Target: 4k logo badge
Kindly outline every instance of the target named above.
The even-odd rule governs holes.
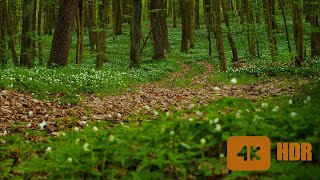
[[[233,136],[228,139],[227,144],[227,165],[230,170],[239,171],[264,171],[270,169],[271,157],[271,143],[269,137],[259,136]]]

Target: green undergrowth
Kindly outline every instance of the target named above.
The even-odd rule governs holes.
[[[229,69],[225,72],[221,72],[219,71],[211,75],[212,76],[208,79],[212,82],[219,83],[230,83],[230,78],[236,78],[238,83],[243,84],[252,84],[266,82],[270,82],[274,79],[287,79],[289,80],[305,78],[312,79],[316,79],[320,77],[320,59],[316,59],[312,64],[308,64],[304,66],[299,68],[287,65],[272,66],[253,64],[255,63],[250,63],[249,67],[246,67],[238,69]],[[287,78],[290,77],[290,79]]]
[[[319,177],[320,145],[319,133],[320,125],[320,87],[319,80],[303,86],[304,94],[293,97],[283,96],[256,102],[244,99],[223,98],[196,109],[186,110],[168,114],[161,112],[155,113],[155,119],[148,116],[139,117],[140,121],[131,120],[117,124],[103,122],[92,124],[80,129],[80,131],[68,130],[58,138],[53,138],[43,130],[28,130],[18,134],[1,137],[0,142],[0,179],[37,179],[41,178],[56,179],[161,179],[183,179],[194,177],[201,179],[224,177],[230,179],[244,179],[256,177],[264,179],[315,179]],[[272,164],[270,170],[262,172],[236,172],[226,175],[226,142],[229,136],[244,136],[268,136],[272,143]],[[278,162],[274,159],[276,142],[309,142],[313,144],[313,162]]]

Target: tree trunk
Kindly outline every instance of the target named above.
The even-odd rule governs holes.
[[[223,14],[224,19],[227,29],[227,35],[228,41],[230,45],[232,51],[233,59],[232,57],[233,65],[236,65],[239,59],[238,58],[238,53],[235,42],[234,42],[231,31],[229,16],[229,4],[222,0],[222,4]]]
[[[20,58],[20,65],[23,66],[30,68],[34,67],[35,49],[35,17],[34,15],[36,10],[35,9],[35,0],[24,0],[23,3],[23,13],[22,17],[23,21],[22,30],[21,49]]]
[[[189,53],[188,42],[189,32],[190,32],[189,28],[190,28],[189,24],[189,20],[190,20],[188,16],[188,12],[189,8],[188,3],[189,5],[189,0],[179,0],[180,7],[180,11],[182,26],[182,30],[181,47],[181,52],[187,53],[188,51]]]
[[[39,4],[38,17],[38,23],[37,27],[38,39],[38,56],[39,64],[42,65],[43,65],[43,58],[42,41],[42,22],[43,6],[43,0],[39,0]]]
[[[226,72],[226,61],[224,49],[224,45],[222,29],[221,25],[222,25],[221,5],[221,0],[215,0],[215,10],[216,18],[215,16],[216,24],[216,33],[217,37],[216,41],[218,50],[218,54],[220,63],[220,70],[224,72],[225,70]]]
[[[265,15],[265,20],[266,28],[269,44],[269,46],[271,54],[272,62],[274,63],[276,60],[276,52],[277,46],[276,39],[273,28],[272,11],[271,7],[273,6],[269,3],[272,3],[271,0],[263,0],[264,9]]]
[[[87,9],[87,21],[89,32],[89,38],[90,48],[91,52],[94,52],[96,47],[96,41],[97,43],[96,35],[94,31],[97,25],[96,18],[96,2],[93,0],[92,1],[91,0]]]
[[[68,59],[71,42],[72,33],[72,29],[74,22],[75,17],[79,2],[79,0],[60,0],[59,3],[60,5],[58,19],[56,26],[56,30],[55,30],[52,43],[51,48],[48,65],[51,66],[55,65],[66,66],[68,63]]]
[[[3,67],[4,66],[7,64],[6,49],[6,12],[6,2],[5,4],[4,0],[0,0],[0,63]]]
[[[134,0],[133,5],[133,17],[131,25],[131,45],[130,58],[131,64],[130,66],[134,68],[139,68],[140,54],[140,45],[141,27],[141,23],[142,5],[142,0]]]
[[[281,10],[284,23],[285,27],[286,37],[288,49],[290,54],[291,54],[292,50],[289,36],[288,27],[286,18],[284,8],[285,1],[283,0],[279,0],[279,5]]]
[[[190,16],[190,35],[189,33],[190,37],[189,37],[190,39],[190,48],[194,48],[195,44],[195,33],[194,35],[195,27],[195,0],[190,0],[190,8],[189,12]]]
[[[173,28],[176,28],[177,26],[177,0],[172,0],[173,2]]]
[[[246,20],[247,26],[246,24],[247,34],[247,38],[249,50],[249,52],[252,57],[256,57],[256,39],[255,32],[254,19],[253,12],[251,8],[251,4],[250,4],[249,0],[243,0],[243,5],[245,8],[246,16]]]
[[[152,30],[153,48],[153,59],[156,60],[164,59],[165,57],[165,52],[167,44],[168,39],[167,36],[168,36],[166,26],[166,12],[163,7],[166,7],[166,1],[164,0],[152,0],[154,1],[150,1],[150,18]]]
[[[200,4],[199,0],[195,0],[195,29],[198,30],[200,29]]]
[[[6,15],[5,16],[6,22],[5,20],[6,26],[4,25],[1,27],[6,27],[6,31],[8,35],[10,38],[8,40],[8,46],[11,52],[11,56],[13,60],[13,62],[15,66],[19,66],[19,61],[16,50],[15,46],[15,37],[14,32],[12,26],[11,15],[7,9],[7,5],[6,0],[3,0],[2,2],[3,4],[4,2],[3,7],[5,7],[2,12]]]
[[[302,14],[303,10],[302,5],[300,5],[298,0],[294,0],[292,3],[293,21],[294,37],[297,54],[296,58],[295,59],[295,65],[299,67],[302,66],[302,65],[304,61],[304,36],[303,27]]]
[[[310,5],[311,9],[310,14],[310,20],[312,29],[311,36],[311,58],[320,57],[320,26],[318,18],[319,15],[318,14],[320,9],[319,6],[319,1],[315,0],[311,0],[312,5],[311,3]]]
[[[212,54],[212,44],[211,40],[212,24],[211,7],[211,0],[204,0],[203,6],[205,18],[205,22],[207,31],[208,49],[208,53],[210,57]]]
[[[100,29],[96,31],[97,44],[97,48],[96,50],[97,54],[96,61],[96,67],[97,69],[101,69],[103,65],[104,61],[105,63],[107,59],[106,56],[106,35],[108,18],[109,8],[109,0],[103,0],[103,2],[104,3],[100,4],[99,11],[100,16],[99,17],[99,22],[97,26],[97,29]]]
[[[83,37],[84,19],[84,0],[79,0],[79,4],[78,5],[76,18],[77,30],[77,39],[76,56],[76,64],[79,65],[82,63],[82,60],[84,52]]]
[[[113,7],[112,5],[113,11],[113,35],[115,39],[115,36],[122,35],[122,23],[121,6],[121,0],[113,0]]]

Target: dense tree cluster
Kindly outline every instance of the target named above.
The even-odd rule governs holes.
[[[236,22],[244,26],[247,39],[246,45],[251,59],[260,59],[261,54],[256,29],[258,24],[264,23],[270,51],[271,62],[276,62],[278,55],[278,43],[279,23],[284,23],[288,51],[292,54],[292,61],[297,66],[302,66],[307,56],[306,49],[310,48],[311,58],[320,56],[320,37],[319,10],[320,3],[316,0],[261,0],[255,1],[247,0],[125,0],[38,0],[18,0],[0,0],[0,62],[3,66],[10,62],[9,57],[14,65],[31,68],[35,66],[36,58],[41,65],[47,62],[48,66],[67,66],[73,31],[77,32],[76,58],[75,63],[80,65],[84,54],[84,36],[88,34],[90,50],[96,53],[96,66],[99,70],[108,59],[106,39],[108,35],[107,28],[111,25],[113,30],[111,35],[114,39],[123,34],[123,24],[127,22],[130,26],[131,46],[130,58],[132,67],[139,67],[140,55],[149,40],[153,43],[153,60],[163,60],[170,51],[170,46],[168,32],[168,19],[172,19],[172,28],[181,27],[181,52],[188,53],[191,48],[196,48],[195,32],[202,28],[206,28],[208,44],[208,55],[212,56],[212,40],[215,39],[221,70],[225,71],[227,67],[225,51],[226,38],[232,52],[232,61],[235,68],[239,62],[238,51],[235,41],[236,35],[232,34],[233,23]],[[42,34],[53,36],[49,59],[43,59]],[[149,34],[142,34],[141,22],[149,22]],[[305,40],[306,36],[310,36],[311,41],[310,46],[306,47]],[[291,47],[290,36],[294,37],[294,48]],[[306,25],[311,26],[311,33],[305,30]],[[17,44],[19,44],[20,54],[17,53]]]

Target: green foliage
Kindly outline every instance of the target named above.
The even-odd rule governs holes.
[[[189,110],[184,110],[171,114],[160,112],[158,117],[154,120],[149,120],[149,116],[141,117],[142,122],[130,121],[119,124],[113,124],[106,122],[91,124],[78,131],[67,131],[58,138],[50,138],[42,131],[31,130],[14,135],[1,138],[1,142],[5,144],[0,147],[1,153],[1,163],[0,178],[41,178],[58,179],[62,178],[71,179],[85,178],[94,179],[105,177],[111,178],[148,179],[152,178],[165,179],[185,178],[194,176],[200,179],[224,175],[226,147],[226,141],[228,137],[236,135],[257,135],[268,136],[272,143],[272,153],[275,154],[275,142],[301,142],[305,141],[313,143],[314,162],[320,161],[317,149],[320,147],[319,135],[320,119],[319,115],[320,101],[319,79],[304,87],[305,95],[293,97],[281,97],[252,103],[250,100],[242,99],[224,98],[211,103],[206,107]],[[234,172],[228,175],[229,179],[254,177],[258,175],[264,178],[275,178],[288,179],[304,177],[305,178],[318,177],[320,166],[312,163],[277,162],[273,158],[271,170],[257,174],[253,172]],[[36,137],[43,139],[40,143],[36,143]],[[52,147],[51,152],[46,147]]]

